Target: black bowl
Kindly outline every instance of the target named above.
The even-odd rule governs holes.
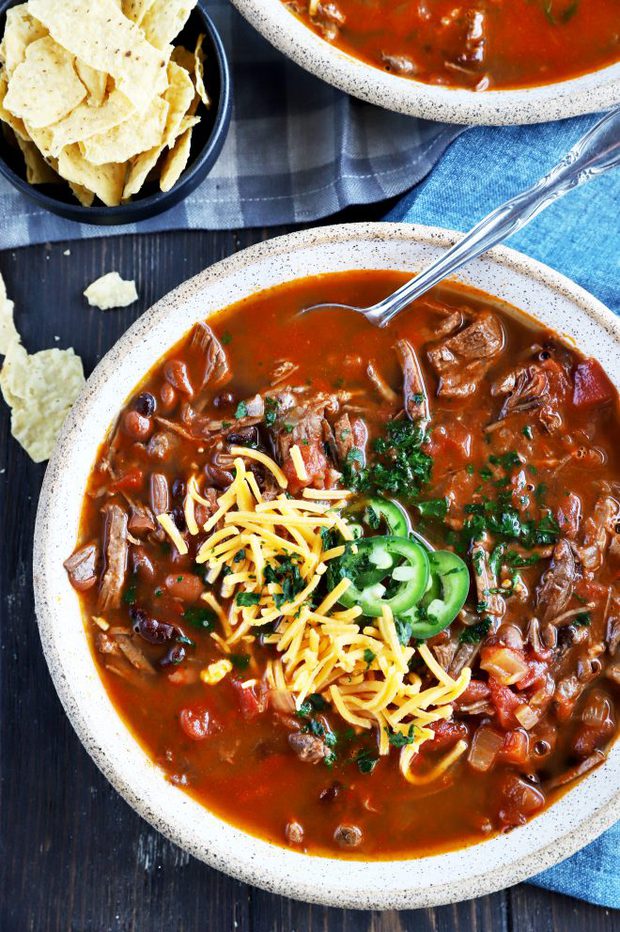
[[[99,225],[119,225],[144,220],[166,211],[187,197],[205,178],[217,160],[225,141],[230,123],[232,104],[232,95],[230,69],[226,53],[220,36],[206,11],[207,0],[198,0],[198,4],[185,27],[174,43],[193,49],[199,33],[205,33],[205,83],[212,101],[211,109],[198,108],[202,120],[194,129],[189,162],[180,179],[170,191],[162,192],[155,181],[148,182],[137,196],[127,203],[112,208],[96,203],[91,207],[85,207],[76,202],[67,183],[33,186],[26,181],[26,172],[21,153],[0,133],[0,173],[21,192],[38,205],[69,220]],[[24,0],[0,0],[0,37],[4,32],[6,11]]]

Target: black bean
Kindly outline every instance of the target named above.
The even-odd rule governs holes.
[[[186,657],[186,651],[184,645],[175,645],[170,648],[164,657],[160,661],[160,666],[179,665]]]
[[[330,786],[323,789],[319,794],[319,800],[326,802],[330,802],[336,799],[342,789],[342,784],[335,780]]]
[[[257,447],[259,440],[259,436],[258,429],[254,426],[249,426],[239,431],[230,433],[226,436],[226,441],[229,446],[239,445],[244,446]]]
[[[235,400],[235,396],[230,392],[226,392],[216,396],[213,400],[213,404],[215,408],[229,407],[234,404]]]
[[[186,522],[184,512],[182,506],[175,506],[172,510],[172,516],[175,524],[179,531],[183,532],[186,528]]]
[[[139,395],[136,398],[133,405],[134,409],[140,414],[145,417],[151,417],[154,413],[156,409],[156,398],[149,392],[144,392]]]
[[[163,644],[169,641],[176,635],[177,631],[174,626],[157,620],[151,617],[142,609],[133,606],[130,611],[133,624],[134,631],[140,635],[143,639],[152,644]]]
[[[179,500],[184,500],[186,493],[186,483],[181,479],[178,478],[173,481],[172,486],[172,495],[174,499]]]

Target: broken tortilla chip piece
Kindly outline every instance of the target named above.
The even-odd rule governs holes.
[[[202,33],[198,38],[195,49],[194,58],[194,68],[196,91],[206,108],[209,109],[211,105],[211,101],[206,89],[204,81],[204,64],[205,56],[203,46],[205,37]]]
[[[172,149],[169,151],[165,157],[160,178],[160,187],[163,192],[169,191],[177,182],[188,163],[191,152],[191,142],[193,130],[191,127],[182,133]]]
[[[123,195],[124,200],[135,195],[142,189],[151,171],[156,165],[166,146],[172,146],[181,131],[181,125],[184,117],[191,105],[195,94],[194,86],[189,75],[186,70],[174,62],[168,64],[169,86],[164,97],[169,106],[165,130],[162,142],[150,150],[139,155],[132,163],[127,178]]]
[[[14,342],[9,348],[0,375],[0,388],[5,399],[11,408],[11,433],[35,462],[42,462],[50,457],[58,434],[66,416],[85,383],[82,361],[72,348],[64,350],[55,348],[42,351],[30,356],[20,344]]]
[[[16,68],[11,78],[4,101],[4,108],[15,116],[21,118],[36,128],[46,127],[60,119],[72,110],[86,97],[87,91],[75,71],[73,56],[48,36],[37,40],[27,47],[25,61]]]
[[[0,355],[6,355],[10,347],[14,343],[20,344],[21,338],[15,326],[13,318],[14,306],[14,302],[8,299],[4,281],[0,273]]]
[[[144,113],[154,96],[162,91],[166,84],[166,66],[171,53],[171,47],[160,50],[150,44],[139,27],[125,16],[113,0],[40,0],[29,0],[30,13],[45,25],[56,42],[92,68],[105,72],[113,77],[117,86],[131,101],[138,113]]]
[[[154,0],[141,21],[141,26],[149,42],[158,49],[165,49],[184,27],[192,11],[196,7],[197,0]]]
[[[58,172],[65,180],[86,187],[91,191],[107,206],[116,206],[121,203],[126,173],[126,166],[121,163],[109,163],[101,165],[93,165],[82,156],[78,143],[63,149],[60,153],[58,163]]]
[[[104,310],[125,307],[135,302],[138,298],[135,282],[131,280],[123,280],[118,272],[111,272],[102,276],[86,288],[84,295],[91,306]]]
[[[76,58],[75,65],[78,76],[87,89],[88,92],[87,105],[91,107],[100,107],[104,100],[106,95],[108,76],[105,72],[95,69]]]
[[[28,139],[29,137],[24,124],[22,120],[7,111],[4,106],[4,101],[7,91],[7,80],[4,72],[0,72],[0,120],[4,122],[13,132],[17,136],[23,139]]]
[[[49,145],[51,154],[58,155],[61,149],[76,142],[83,142],[96,135],[106,133],[118,126],[129,118],[133,112],[132,106],[128,100],[121,92],[114,90],[101,106],[94,108],[84,101],[74,111],[49,129],[51,140]]]
[[[126,162],[157,144],[163,135],[168,112],[168,104],[161,98],[157,97],[152,102],[145,114],[137,121],[131,117],[106,132],[88,137],[79,146],[85,158],[94,165],[100,165],[112,162]]]
[[[6,22],[4,36],[2,44],[4,66],[6,74],[10,77],[18,66],[24,62],[27,48],[32,42],[44,37],[48,34],[44,26],[29,14],[27,4],[23,3],[8,10],[6,14]]]
[[[18,145],[23,155],[26,166],[26,175],[28,183],[33,185],[42,184],[50,184],[57,183],[59,179],[56,173],[43,157],[36,146],[32,141],[21,139],[17,134],[15,137]]]

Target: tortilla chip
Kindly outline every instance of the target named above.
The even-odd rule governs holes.
[[[81,143],[80,148],[86,159],[94,165],[100,165],[112,162],[125,162],[158,144],[163,138],[169,106],[162,98],[156,97],[149,108],[141,118],[137,120],[133,117],[106,132],[91,136]]]
[[[35,128],[46,127],[56,122],[76,107],[86,96],[86,89],[79,79],[73,65],[73,56],[48,36],[30,44],[27,49],[25,61],[16,68],[10,79],[8,89],[4,101],[4,107],[15,116],[22,118]]]
[[[171,47],[158,50],[148,43],[141,29],[125,16],[113,0],[29,0],[30,12],[45,25],[57,42],[90,67],[113,76],[117,88],[125,94],[141,114],[147,109],[153,97],[163,91],[167,84],[166,66],[171,53]]]
[[[114,90],[100,107],[92,107],[86,102],[81,104],[67,116],[50,128],[50,140],[49,147],[51,154],[58,155],[61,149],[76,142],[82,142],[94,136],[107,133],[124,122],[135,112],[131,104],[125,96],[118,91]]]
[[[35,128],[26,121],[25,126],[26,138],[30,139],[36,146],[44,157],[48,158],[52,156],[51,147],[51,131],[47,128]]]
[[[26,166],[26,176],[28,183],[33,185],[51,183],[57,183],[59,180],[58,176],[52,168],[45,160],[34,143],[29,140],[24,140],[17,136],[16,137],[17,142],[22,152]]]
[[[82,206],[89,207],[93,204],[95,197],[94,193],[81,185],[72,182],[68,182],[73,194]]]
[[[154,0],[122,0],[122,8],[124,15],[140,26],[144,17],[154,2]]]
[[[105,99],[108,79],[108,75],[104,72],[95,69],[77,59],[75,65],[78,76],[88,91],[87,104],[92,107],[100,107]]]
[[[0,387],[6,401],[11,407],[11,433],[35,462],[41,462],[49,458],[66,415],[85,384],[82,362],[73,349],[61,350],[56,348],[42,351],[31,356],[16,342],[9,347],[0,376]]]
[[[58,172],[65,180],[82,186],[93,192],[107,206],[118,206],[121,202],[126,173],[126,165],[119,163],[110,163],[102,165],[93,165],[82,156],[78,143],[64,148],[59,155]]]
[[[163,164],[160,179],[160,187],[163,192],[167,192],[176,184],[186,167],[190,157],[191,151],[191,142],[193,129],[190,127],[181,135],[175,145],[167,154]]]
[[[23,3],[8,10],[6,16],[6,22],[3,43],[3,57],[6,73],[10,77],[18,66],[24,62],[27,48],[31,43],[47,35],[47,30],[36,20],[29,13],[27,4]]]
[[[0,275],[0,355],[6,355],[13,343],[21,344],[21,338],[15,326],[13,318],[14,306],[14,302],[8,299],[5,284],[1,274]]]
[[[158,49],[165,49],[181,31],[185,25],[192,11],[196,7],[197,0],[154,0],[141,21],[142,28],[149,42]]]
[[[194,56],[194,70],[196,91],[198,95],[207,109],[211,108],[211,100],[207,92],[204,82],[204,64],[205,56],[203,46],[205,35],[201,34],[198,38],[196,45]]]
[[[174,48],[171,58],[170,60],[186,70],[190,75],[194,73],[194,67],[195,65],[194,56],[188,49],[180,45]]]
[[[104,310],[126,307],[138,300],[138,295],[134,281],[123,280],[118,272],[110,272],[101,277],[88,286],[83,293],[91,306]]]
[[[141,190],[148,176],[157,163],[166,146],[172,145],[181,131],[181,124],[184,117],[193,100],[195,93],[192,81],[186,70],[171,61],[168,66],[169,86],[164,95],[164,99],[169,105],[164,137],[161,143],[150,150],[138,156],[130,168],[123,194],[124,199],[134,196]]]
[[[3,71],[0,75],[0,120],[4,122],[13,132],[17,136],[23,139],[29,138],[26,128],[22,120],[8,112],[4,106],[4,102],[7,91],[7,79],[6,75]]]

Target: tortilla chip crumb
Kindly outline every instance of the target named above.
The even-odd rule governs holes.
[[[106,310],[125,307],[135,302],[139,298],[134,280],[124,281],[118,272],[111,272],[102,276],[85,289],[84,294],[91,306]]]

